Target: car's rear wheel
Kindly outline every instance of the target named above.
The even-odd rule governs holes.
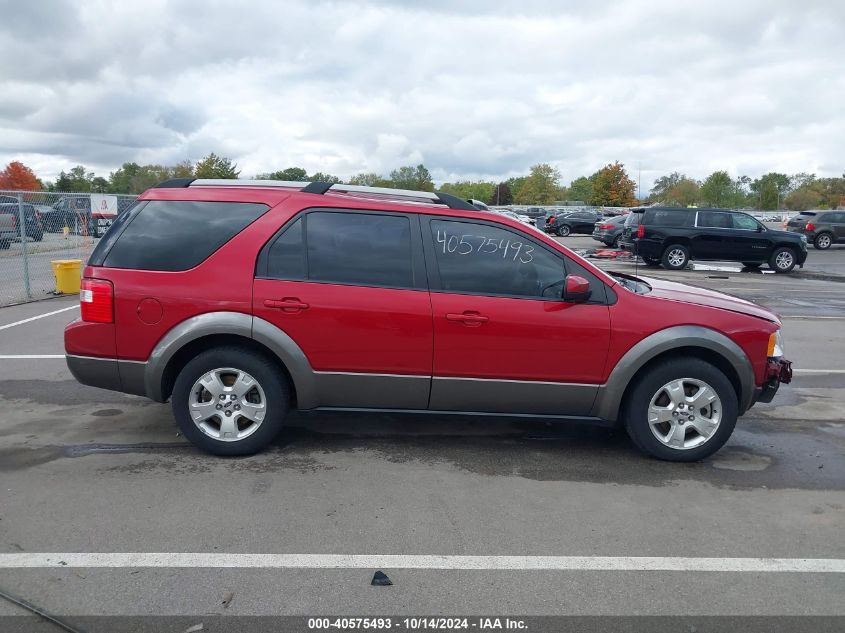
[[[825,250],[829,248],[832,244],[832,236],[828,233],[821,233],[817,235],[813,243],[815,248],[821,250]]]
[[[736,392],[727,377],[717,367],[697,358],[676,358],[651,367],[633,384],[623,407],[623,422],[634,443],[645,453],[659,459],[684,462],[695,461],[708,457],[724,445],[732,433],[738,416],[738,404]]]
[[[685,246],[678,244],[672,244],[665,249],[661,260],[664,267],[673,270],[679,270],[685,268],[689,262],[689,251]]]
[[[180,429],[187,439],[206,452],[218,455],[248,455],[259,451],[272,442],[281,429],[288,409],[289,396],[286,383],[280,379],[279,372],[272,362],[260,354],[237,347],[220,347],[203,352],[186,364],[175,381],[172,397],[172,409]]]
[[[615,237],[614,237],[610,245],[612,248],[617,249],[619,248],[620,238],[619,234]]]
[[[571,228],[567,225],[564,224],[557,229],[557,232],[558,236],[563,237],[569,236],[571,232]]]
[[[773,269],[776,273],[788,273],[792,271],[796,264],[796,258],[795,253],[791,248],[785,247],[776,248],[769,259],[769,267]]]
[[[0,250],[5,250],[10,248],[11,242],[10,240],[0,240]]]

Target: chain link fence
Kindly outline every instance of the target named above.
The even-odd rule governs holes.
[[[130,195],[89,194],[58,192],[0,191],[0,307],[45,298],[55,295],[56,285],[51,262],[55,260],[80,260],[83,268],[96,244],[117,216],[126,212],[133,206],[138,197]]]

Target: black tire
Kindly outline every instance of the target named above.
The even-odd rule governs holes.
[[[636,377],[627,394],[622,409],[622,420],[629,435],[636,446],[647,455],[663,460],[681,462],[698,461],[711,455],[721,448],[732,434],[738,415],[738,397],[729,379],[718,369],[705,361],[691,357],[671,359],[652,366]],[[687,448],[673,448],[657,438],[648,419],[648,412],[653,399],[661,392],[663,386],[680,379],[696,380],[707,384],[717,395],[721,404],[720,419],[715,430],[703,443]],[[684,420],[686,437],[683,441],[693,445],[700,437],[695,424]]]
[[[788,273],[793,270],[797,262],[795,251],[789,247],[777,247],[772,253],[768,262],[769,267],[777,273]]]
[[[561,237],[565,237],[569,236],[571,232],[571,228],[567,225],[566,226],[565,224],[560,226],[557,230],[557,235]]]
[[[619,247],[620,237],[622,236],[618,235],[611,241],[610,247],[616,249],[620,248]]]
[[[647,257],[643,256],[642,258],[646,266],[658,268],[661,264],[661,260],[659,259]]]
[[[680,270],[686,268],[689,262],[689,251],[687,247],[680,244],[670,244],[664,251],[661,260],[663,267],[670,270]]]
[[[11,245],[11,241],[9,240],[0,240],[0,250],[5,250],[9,249]]]
[[[183,367],[175,382],[172,395],[172,410],[178,425],[184,436],[200,449],[211,454],[228,456],[253,454],[261,450],[274,440],[282,428],[289,407],[289,390],[276,365],[263,355],[235,346],[227,346],[208,350],[196,356]],[[192,419],[189,404],[194,385],[205,374],[219,368],[231,368],[242,371],[253,377],[263,391],[266,410],[263,419],[254,431],[242,439],[228,441],[215,438],[203,431]]]
[[[755,269],[759,268],[762,264],[761,262],[742,262],[743,266],[750,269]]]
[[[828,250],[833,243],[833,237],[829,232],[824,232],[817,235],[814,240],[813,243],[814,248],[821,250]]]
[[[43,235],[44,235],[43,231],[37,231],[32,237],[34,241],[39,242],[43,241]]]

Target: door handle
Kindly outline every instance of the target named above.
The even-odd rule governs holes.
[[[456,313],[448,313],[445,315],[447,320],[456,322],[460,322],[466,325],[480,325],[489,321],[488,317],[484,316],[477,312],[471,311],[466,311],[460,314]]]
[[[268,299],[263,302],[264,306],[270,308],[279,309],[285,312],[298,312],[310,308],[309,304],[302,302],[297,297],[286,297],[280,300],[276,300]]]

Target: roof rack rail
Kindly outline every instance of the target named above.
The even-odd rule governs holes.
[[[455,196],[445,193],[353,185],[339,183],[266,180],[214,179],[196,179],[186,184],[172,185],[167,181],[158,186],[216,186],[250,187],[251,186],[293,188],[298,189],[305,193],[311,193],[321,195],[330,191],[357,194],[370,194],[387,197],[398,198],[408,198],[431,201],[436,204],[442,204],[452,209],[473,210],[478,211],[477,207]]]

